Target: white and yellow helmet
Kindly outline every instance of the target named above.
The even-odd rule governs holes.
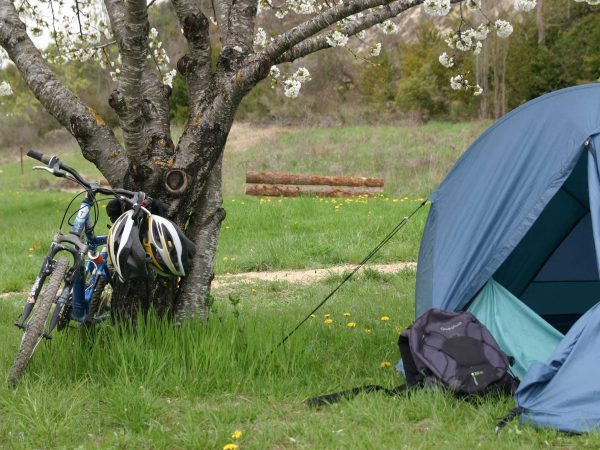
[[[185,276],[185,271],[191,258],[195,252],[194,244],[187,238],[176,224],[167,219],[157,215],[147,215],[147,232],[143,242],[146,253],[150,258],[150,260],[156,271],[163,275]]]
[[[146,253],[142,245],[140,235],[139,221],[134,216],[134,210],[128,210],[119,216],[110,229],[107,238],[107,252],[109,262],[122,281],[133,278],[145,276],[147,274],[146,265]]]

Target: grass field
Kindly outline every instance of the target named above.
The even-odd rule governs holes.
[[[21,384],[14,391],[0,381],[0,448],[126,448],[221,449],[232,443],[243,449],[507,448],[600,448],[600,434],[572,436],[513,423],[498,437],[493,430],[497,420],[513,407],[512,399],[484,398],[475,405],[437,391],[422,391],[395,399],[372,393],[318,410],[309,409],[302,401],[309,397],[364,384],[398,385],[403,381],[393,368],[398,359],[397,336],[413,319],[415,272],[409,269],[389,276],[370,270],[352,279],[282,347],[271,353],[283,336],[341,281],[339,275],[308,285],[273,282],[240,283],[215,290],[212,315],[207,323],[189,325],[180,330],[151,318],[134,331],[101,326],[94,342],[81,341],[78,328],[71,328],[45,343],[36,353]],[[217,256],[217,272],[325,267],[333,264],[358,262],[399,220],[413,210],[459,154],[434,143],[422,154],[433,161],[403,175],[403,181],[386,196],[369,200],[267,199],[242,197],[236,189],[243,171],[263,168],[260,156],[280,146],[285,158],[307,165],[296,171],[335,172],[336,163],[324,157],[322,167],[300,153],[319,142],[328,142],[332,153],[345,151],[343,174],[380,175],[349,170],[362,167],[358,135],[367,129],[286,131],[243,152],[230,154],[225,204],[228,211]],[[17,350],[20,332],[12,325],[23,299],[19,292],[30,284],[48,242],[72,193],[39,190],[39,179],[28,173],[20,176],[18,162],[0,165],[0,202],[3,206],[0,263],[6,269],[0,272],[0,312],[0,380],[5,378]],[[415,261],[426,211],[422,211],[376,258],[377,262]],[[438,124],[419,129],[386,130],[390,144],[411,133],[426,141],[433,134],[447,140],[466,141],[483,126]],[[402,152],[394,153],[389,145],[383,166],[390,167],[405,156]],[[79,168],[83,161],[69,151],[64,157]],[[265,165],[264,169],[293,170],[283,166]],[[81,171],[93,177],[92,168]]]

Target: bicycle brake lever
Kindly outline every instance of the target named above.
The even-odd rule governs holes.
[[[33,170],[43,170],[47,171],[53,175],[59,177],[66,177],[67,173],[63,171],[45,166],[35,166],[34,165]]]

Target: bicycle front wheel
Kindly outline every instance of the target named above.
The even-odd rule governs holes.
[[[27,324],[24,332],[19,351],[9,373],[8,380],[11,385],[15,386],[24,373],[31,358],[34,352],[44,335],[45,325],[47,320],[53,303],[55,302],[57,294],[68,269],[68,260],[64,257],[59,257],[43,291],[39,297],[31,318]]]

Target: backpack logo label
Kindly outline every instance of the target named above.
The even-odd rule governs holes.
[[[440,330],[443,331],[451,331],[458,327],[462,325],[464,323],[461,321],[451,326],[447,327],[440,327]]]

